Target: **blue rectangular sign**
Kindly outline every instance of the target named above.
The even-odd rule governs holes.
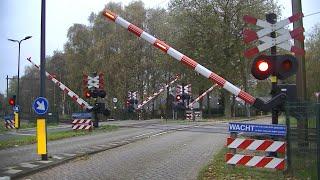
[[[92,117],[91,118],[91,113],[77,112],[79,113],[72,113],[72,118],[75,119],[91,119]]]
[[[259,124],[240,123],[229,123],[229,132],[237,132],[250,133],[265,134],[279,136],[285,136],[286,134],[286,126],[284,125],[277,125]]]

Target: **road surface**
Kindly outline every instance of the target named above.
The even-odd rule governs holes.
[[[36,173],[22,179],[122,179],[196,179],[199,170],[211,159],[213,154],[220,150],[223,146],[228,135],[227,126],[227,122],[197,122],[185,124],[162,124],[160,120],[151,120],[149,121],[121,121],[107,122],[107,124],[113,124],[122,127],[118,130],[113,132],[76,137],[60,140],[48,142],[48,148],[49,156],[63,157],[100,146],[106,146],[114,144],[118,142],[128,142],[120,146],[113,148],[91,155],[75,159],[64,164]],[[36,161],[39,157],[36,153],[36,144],[0,150],[0,169],[8,169],[13,172],[18,168],[26,165],[25,162]],[[253,122],[255,123],[265,123],[266,119]],[[138,140],[129,142],[128,139],[138,139]],[[138,137],[145,137],[140,139]]]
[[[211,159],[213,154],[219,151],[223,146],[227,136],[226,129],[226,125],[217,129],[211,126],[199,127],[190,127],[175,131],[162,134],[156,134],[150,138],[96,154],[83,158],[77,159],[70,162],[30,176],[25,179],[35,179],[196,179],[198,173],[203,166]],[[159,128],[159,124],[155,127],[150,126],[146,127],[152,129]]]

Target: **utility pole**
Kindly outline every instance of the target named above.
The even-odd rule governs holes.
[[[8,90],[9,84],[8,86],[9,82],[8,83],[9,79],[8,74],[6,77],[7,86],[5,87],[7,87],[6,92],[6,96],[8,100]]]
[[[46,0],[41,0],[41,39],[40,58],[40,97],[44,97],[45,99],[45,79],[46,81],[45,70],[45,52],[46,48],[45,47],[45,31],[46,23],[45,25],[46,15]],[[41,160],[48,160],[47,143],[47,128],[45,116],[47,114],[43,114],[38,117],[37,122],[37,131],[38,131],[42,132],[40,134],[46,137],[40,138],[41,139],[43,139],[43,142],[39,142],[39,136],[38,139],[38,152],[41,156]],[[42,146],[44,147],[40,147],[40,145]]]
[[[306,99],[306,79],[305,60],[305,55],[301,55],[303,56],[296,56],[296,57],[298,61],[298,70],[296,76],[297,96],[298,100],[301,101],[305,101]],[[298,13],[302,13],[302,11],[301,0],[292,0],[292,12],[293,14]],[[293,29],[294,29],[298,27],[303,27],[303,20],[301,17],[301,19],[295,22],[293,22]],[[302,41],[294,40],[294,44],[295,46],[304,50],[304,41]]]
[[[6,79],[6,84],[7,82],[6,86],[7,84],[6,88],[7,86],[6,91],[6,102],[8,102],[9,94],[8,95],[8,90],[9,84],[8,86],[9,82],[9,78],[7,74]],[[9,111],[8,110],[8,107],[5,103],[6,111],[6,115]]]

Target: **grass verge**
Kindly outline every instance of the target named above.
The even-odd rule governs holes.
[[[36,126],[36,124],[32,122],[28,122],[22,121],[20,124],[20,129],[35,128]],[[5,124],[1,124],[3,125],[0,125],[0,133],[3,133],[8,131],[9,130],[5,128]],[[48,124],[48,127],[56,126],[59,124],[55,123],[52,123]]]
[[[110,125],[104,125],[102,126],[101,126],[97,129],[93,130],[92,132],[88,131],[72,131],[72,130],[56,132],[48,132],[47,136],[47,140],[49,141],[62,139],[71,137],[87,135],[93,135],[98,133],[107,132],[109,132],[118,129],[118,126]],[[36,136],[19,136],[12,138],[1,141],[0,142],[0,149],[2,149],[17,146],[31,144],[36,143],[37,139],[36,140]]]
[[[219,153],[217,153],[209,163],[209,164],[202,168],[198,175],[198,180],[221,179],[249,179],[254,180],[254,179],[258,180],[265,179],[295,179],[285,175],[282,171],[267,169],[252,168],[243,166],[232,167],[227,165],[225,161],[225,155],[227,151],[227,148],[223,148]]]

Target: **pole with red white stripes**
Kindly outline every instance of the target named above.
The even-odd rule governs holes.
[[[212,82],[217,84],[229,92],[243,100],[247,103],[252,105],[257,108],[264,111],[268,111],[274,106],[283,103],[284,99],[286,98],[286,94],[280,94],[276,97],[271,99],[268,103],[258,98],[256,98],[244,91],[229,82],[223,78],[195,61],[187,56],[174,49],[164,42],[160,40],[149,34],[133,24],[132,24],[109,10],[103,12],[104,16],[110,20],[123,27],[137,36],[147,41],[159,49],[168,54],[172,57],[188,67],[194,70],[205,77],[211,80]]]
[[[218,85],[216,84],[214,85],[208,89],[198,97],[192,102],[187,106],[191,109],[193,109],[193,105],[201,99],[206,95],[211,92],[214,88],[215,87]]]
[[[71,97],[73,101],[77,103],[82,109],[88,110],[92,109],[92,105],[91,107],[86,101],[81,98],[75,93],[71,90],[65,85],[59,81],[46,71],[45,72],[46,77],[50,80],[56,85],[65,93],[70,97]],[[31,57],[30,57],[26,59],[31,63],[37,68],[40,70],[40,66],[39,66],[32,61],[31,62]]]

